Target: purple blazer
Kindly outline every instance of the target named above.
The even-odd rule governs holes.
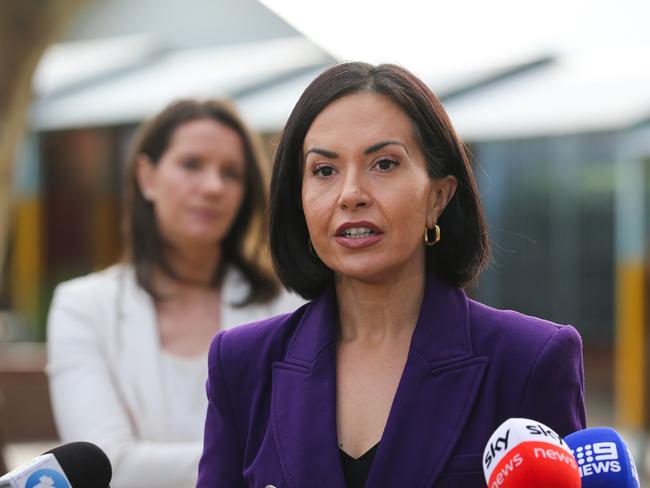
[[[510,311],[495,310],[467,298],[461,290],[447,286],[435,277],[429,277],[408,357],[368,479],[367,487],[402,487],[468,488],[485,487],[480,458],[487,441],[498,425],[512,416],[536,419],[565,435],[585,427],[581,339],[575,329]],[[335,400],[336,389],[335,356],[337,313],[335,296],[332,289],[295,312],[221,332],[214,338],[209,354],[208,405],[203,452],[199,468],[198,488],[248,487],[345,487],[338,451]]]

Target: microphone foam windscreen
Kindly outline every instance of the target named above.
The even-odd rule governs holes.
[[[485,479],[489,488],[580,488],[580,477],[577,464],[567,445],[555,431],[537,421],[519,418],[513,418],[504,422],[494,433],[489,440],[483,454],[483,468]]]
[[[583,488],[639,488],[640,484],[634,460],[627,446],[619,434],[613,429],[606,427],[585,429],[571,434],[564,439],[571,449],[578,464]]]
[[[88,442],[72,442],[54,448],[43,454],[50,453],[54,455],[74,488],[108,488],[112,475],[112,470],[110,462],[105,453],[97,446]]]

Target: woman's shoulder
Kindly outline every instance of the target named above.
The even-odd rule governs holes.
[[[282,314],[292,312],[305,303],[303,300],[283,290],[275,297],[267,301],[249,303],[243,306],[239,306],[248,296],[250,292],[250,284],[241,272],[233,266],[229,266],[226,271],[221,291],[222,305],[221,315],[223,328],[228,329],[242,326],[242,324],[249,324],[269,317],[273,317]]]
[[[222,290],[223,299],[227,303],[238,303],[245,299],[249,295],[251,288],[251,284],[241,270],[233,265],[228,265],[226,268]],[[278,293],[270,299],[264,302],[257,303],[257,302],[247,305],[248,308],[260,308],[266,312],[266,316],[279,314],[292,311],[305,304],[305,300],[293,293],[289,292],[281,286]]]
[[[106,324],[112,323],[116,313],[116,304],[122,288],[121,284],[124,279],[134,280],[134,269],[128,265],[118,264],[99,271],[59,283],[55,289],[49,309],[48,318],[48,336],[62,330],[68,330],[76,324],[85,330],[103,330]]]
[[[222,368],[227,369],[241,367],[254,369],[256,365],[264,368],[276,361],[281,361],[284,357],[288,344],[308,305],[306,303],[295,311],[278,315],[258,321],[223,330],[215,336],[210,347],[209,358],[210,365],[218,362]]]
[[[583,396],[584,386],[584,376],[582,362],[582,341],[576,329],[569,325],[563,325],[510,310],[499,310],[469,300],[469,311],[473,349],[476,355],[489,357],[491,374],[500,380],[499,397],[514,410],[508,412],[508,416],[532,418],[542,422],[564,435],[584,427],[585,417]]]
[[[99,271],[94,272],[59,283],[56,287],[54,294],[55,298],[68,297],[81,300],[104,296],[108,293],[117,289],[121,280],[125,278],[130,279],[133,277],[133,268],[127,264],[116,264]]]
[[[532,358],[546,348],[552,345],[570,351],[579,352],[582,347],[580,335],[574,327],[557,323],[511,310],[504,310],[496,309],[472,300],[468,300],[469,317],[473,342],[475,349],[484,350],[496,349],[500,352],[511,352],[517,356],[514,352],[522,353]]]
[[[120,283],[125,274],[133,271],[126,265],[115,265],[101,271],[95,272],[60,283],[56,288],[49,309],[47,324],[48,343],[55,343],[61,339],[79,341],[79,338],[105,337],[112,331],[117,311],[116,302],[119,295]]]

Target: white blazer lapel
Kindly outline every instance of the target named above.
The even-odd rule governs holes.
[[[163,380],[161,376],[161,350],[154,301],[148,293],[137,285],[133,267],[124,267],[118,286],[117,309],[117,332],[121,342],[121,360],[119,364],[121,381],[125,384],[128,407],[136,412],[138,434],[143,438],[156,439],[167,437],[168,411],[165,401]]]

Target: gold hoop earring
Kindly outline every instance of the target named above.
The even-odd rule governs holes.
[[[430,247],[433,246],[439,242],[441,237],[441,232],[440,228],[436,223],[432,229],[431,229],[425,227],[424,234],[424,241],[425,245]],[[434,232],[435,236],[434,240],[430,240],[429,237],[429,231],[431,230],[435,231]]]

